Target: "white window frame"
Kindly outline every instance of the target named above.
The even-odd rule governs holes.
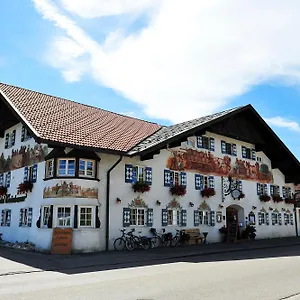
[[[279,213],[275,212],[274,214],[275,218],[274,217],[275,221],[274,226],[277,225],[279,225]]]
[[[176,185],[175,180],[176,175],[177,175],[178,181],[177,185],[180,185],[181,183],[181,173],[178,171],[170,171],[170,177],[171,175],[173,185]]]
[[[167,225],[170,226],[177,226],[181,225],[177,223],[178,217],[179,214],[179,223],[180,221],[180,209],[174,209],[170,208],[168,209],[167,210]],[[173,212],[170,214],[172,217],[172,219],[170,223],[169,221],[169,212]]]
[[[140,207],[134,207],[130,208],[130,226],[145,226],[146,224],[146,216],[147,218],[146,212],[146,208]],[[141,211],[143,211],[144,218],[143,219],[143,224],[138,224],[139,218],[140,214],[141,216]],[[135,210],[136,210],[135,217],[135,224],[132,223],[133,218],[132,217],[132,211]]]
[[[145,166],[135,165],[133,167],[134,171],[135,169],[136,176],[136,180],[139,181],[145,181],[146,176],[145,175],[145,171],[146,167]]]
[[[261,225],[266,225],[266,212],[260,212],[261,214]]]
[[[55,217],[55,221],[56,227],[61,228],[73,228],[74,226],[73,218],[74,220],[73,206],[69,205],[58,205],[60,206],[56,206],[56,208],[55,213],[56,211]],[[58,214],[59,208],[70,208],[70,224],[69,226],[63,225],[62,227],[59,223],[59,221]]]
[[[199,210],[198,215],[199,213],[199,225],[210,226],[210,218],[211,220],[210,216],[211,212],[210,210]],[[202,217],[201,215],[202,213]]]
[[[28,227],[28,223],[29,209],[28,207],[24,208],[23,209],[22,218],[21,227]]]
[[[51,214],[51,206],[49,205],[47,206],[42,206],[41,209],[42,214],[41,217],[41,228],[48,228],[48,224]],[[48,213],[45,214],[45,210],[48,209]],[[45,225],[45,220],[47,221]]]
[[[78,222],[78,228],[95,228],[95,206],[78,206],[78,214],[77,218]],[[91,209],[91,225],[81,225],[81,209]]]
[[[9,211],[11,215],[11,210],[9,209],[3,209],[4,213],[3,226],[3,227],[7,227],[8,226],[7,221],[8,221],[8,217]]]
[[[94,160],[87,159],[81,158],[79,159],[78,172],[78,176],[81,177],[93,178],[95,177],[95,173],[96,161]],[[92,164],[92,175],[88,175],[87,173],[88,169],[87,171],[87,166],[88,162],[92,162],[93,166]],[[80,167],[82,160],[84,163],[84,174],[80,174],[81,170],[80,171]]]
[[[49,159],[51,160],[47,160],[46,163],[46,169],[45,176],[46,178],[50,178],[54,176],[54,159]],[[50,169],[50,162],[52,165],[52,166]],[[50,171],[51,170],[51,173]]]
[[[25,142],[32,138],[32,137],[29,133],[28,129],[26,128],[24,128],[24,141],[22,142]]]
[[[76,173],[76,167],[77,169],[76,160],[75,158],[58,158],[57,161],[57,177],[75,177]],[[69,161],[74,161],[74,175],[69,175],[68,172]],[[59,174],[60,168],[60,161],[64,161],[65,159],[66,163],[65,174]]]

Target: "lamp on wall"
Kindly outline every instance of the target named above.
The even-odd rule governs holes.
[[[258,208],[256,206],[252,206],[253,211],[254,210]]]
[[[119,198],[117,198],[116,201],[119,205],[121,203],[121,199]]]
[[[286,211],[286,209],[284,208],[282,208],[282,211]]]
[[[156,203],[156,205],[160,206],[161,205],[161,201],[157,200]]]
[[[268,207],[270,208],[268,209],[272,211],[274,209],[272,207]]]
[[[190,207],[194,207],[194,203],[192,202],[188,203],[190,204]]]
[[[219,204],[219,208],[223,208],[224,206],[221,204]]]

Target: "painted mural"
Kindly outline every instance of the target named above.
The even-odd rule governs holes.
[[[91,188],[85,188],[75,184],[71,182],[67,183],[66,181],[62,181],[51,187],[45,187],[44,190],[43,194],[43,198],[61,198],[65,197],[70,198],[89,198],[98,199],[98,188],[95,187]]]
[[[199,151],[191,149],[178,149],[180,150],[173,151],[171,156],[167,159],[167,168],[178,171],[191,171],[206,175],[229,176],[241,179],[259,182],[268,183],[273,183],[273,176],[267,165],[257,163],[253,163],[238,158],[234,158],[226,155],[222,158],[216,157],[210,152]]]
[[[45,160],[45,157],[48,153],[48,147],[46,146],[42,146],[41,144],[37,144],[33,147],[28,145],[29,146],[21,146],[21,148],[17,150],[12,149],[11,155],[10,155],[6,158],[5,158],[3,153],[1,154],[0,159],[0,173],[2,173],[14,170],[35,164],[35,163],[39,163]]]

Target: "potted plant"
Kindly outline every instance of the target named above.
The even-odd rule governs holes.
[[[256,236],[256,231],[255,227],[251,225],[247,225],[245,229],[242,233],[242,238],[245,239],[249,239],[254,240]]]
[[[287,197],[289,198],[285,198],[285,203],[288,204],[296,204],[296,200],[291,198],[292,197]]]
[[[215,195],[216,193],[214,188],[205,188],[201,191],[201,195],[202,197],[206,197],[208,198]]]
[[[281,202],[284,200],[278,195],[273,195],[272,197],[273,201],[279,203],[277,202]]]
[[[225,242],[226,242],[227,238],[228,230],[226,226],[225,225],[219,229],[219,231],[223,236],[223,237],[222,241]]]
[[[0,196],[2,196],[6,195],[7,191],[7,188],[4,186],[0,186]]]
[[[32,182],[28,181],[24,181],[24,182],[19,184],[18,188],[18,192],[21,193],[27,193],[28,191],[32,192],[33,184]]]
[[[268,202],[272,199],[271,198],[270,196],[266,194],[263,194],[259,196],[260,201],[264,202]]]
[[[132,186],[132,187],[134,191],[134,192],[138,192],[142,193],[147,192],[150,190],[150,185],[147,183],[143,181],[139,181],[135,182]]]
[[[186,187],[182,185],[175,185],[171,187],[170,190],[170,191],[172,195],[183,196],[186,194]]]
[[[243,199],[245,198],[245,194],[242,192],[241,191],[239,198],[238,196],[238,200]]]

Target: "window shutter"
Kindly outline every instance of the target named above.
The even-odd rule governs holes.
[[[171,186],[171,174],[170,170],[165,169],[164,172],[164,186],[169,187]]]
[[[262,225],[262,213],[260,212],[258,212],[258,224],[261,225]]]
[[[272,197],[274,194],[274,186],[272,185],[270,185],[270,193]]]
[[[243,189],[243,184],[241,180],[239,182],[239,189],[242,193]]]
[[[9,188],[11,184],[11,172],[9,172],[5,175],[7,176],[6,179],[6,187]]]
[[[290,214],[290,224],[293,225],[294,225],[294,215],[292,214]]]
[[[28,177],[29,173],[28,175],[28,166],[25,166],[24,169],[24,181],[28,181],[29,178]]]
[[[278,221],[279,225],[282,225],[282,217],[281,213],[278,213]]]
[[[286,213],[284,213],[284,224],[287,225],[288,223],[288,214]]]
[[[153,210],[152,208],[148,208],[147,213],[147,227],[152,227],[153,225]]]
[[[74,228],[78,228],[78,205],[75,205],[74,208],[74,227],[73,225]]]
[[[36,223],[37,228],[41,228],[41,220],[44,208],[42,206],[40,209],[39,217]]]
[[[252,160],[256,160],[256,151],[257,150],[253,149],[251,151],[251,156]]]
[[[23,209],[20,209],[19,223],[19,227],[23,226],[22,225],[23,211]]]
[[[266,225],[269,225],[269,213],[266,212],[265,215]]]
[[[1,215],[1,226],[4,226],[4,218],[5,212],[6,211],[2,210]]]
[[[150,185],[152,184],[152,168],[150,167],[146,167],[145,172],[145,182]]]
[[[210,188],[214,188],[215,187],[214,176],[209,176],[209,186]]]
[[[32,181],[34,184],[37,180],[38,170],[38,165],[36,164],[34,164],[32,174]]]
[[[284,185],[282,188],[283,199],[284,198],[285,200],[286,196],[286,189]]]
[[[3,186],[3,181],[4,175],[2,174],[0,174],[0,186]]]
[[[197,136],[197,148],[203,148],[203,141],[202,136]]]
[[[8,132],[5,136],[5,149],[7,149],[9,145],[9,134]]]
[[[7,221],[7,222],[6,226],[10,227],[11,223],[11,210],[8,210]]]
[[[28,220],[27,224],[29,224],[26,226],[31,227],[32,225],[32,221],[33,213],[33,209],[32,208],[28,208]]]
[[[201,175],[199,174],[195,174],[195,189],[197,190],[201,190]]]
[[[210,151],[215,151],[215,139],[211,137],[210,140]]]
[[[123,227],[129,227],[130,225],[130,208],[123,208]]]
[[[272,225],[275,225],[275,213],[273,213],[271,214],[272,220]]]
[[[291,187],[288,187],[288,196],[291,197],[292,197],[292,191]]]
[[[233,156],[237,156],[237,148],[236,144],[232,144],[232,154]]]
[[[23,124],[21,134],[21,142],[24,142],[25,136],[25,127]]]
[[[96,228],[100,228],[101,227],[101,223],[99,213],[100,207],[98,206],[96,206],[95,219],[95,226]]]
[[[162,209],[162,227],[166,227],[168,224],[168,213],[167,209]]]
[[[194,210],[194,225],[195,227],[200,225],[199,212],[198,210]]]
[[[221,141],[221,150],[222,154],[226,154],[226,142],[225,141]]]
[[[186,187],[187,185],[187,173],[185,172],[181,172],[180,175],[181,185]]]
[[[261,187],[260,183],[257,183],[257,195],[261,195]]]
[[[215,211],[211,211],[210,214],[210,226],[215,226]]]
[[[11,146],[14,146],[15,145],[16,131],[17,130],[13,130],[11,137]]]
[[[242,158],[246,158],[247,157],[246,152],[246,147],[244,146],[242,146]]]
[[[133,181],[133,166],[128,164],[125,164],[125,182],[128,183],[132,183]]]
[[[181,210],[181,226],[183,227],[187,226],[187,210]]]
[[[268,189],[267,184],[264,184],[264,194],[267,194],[268,193]]]
[[[53,205],[51,205],[50,208],[50,214],[47,226],[49,227],[47,228],[52,228],[53,226]]]

